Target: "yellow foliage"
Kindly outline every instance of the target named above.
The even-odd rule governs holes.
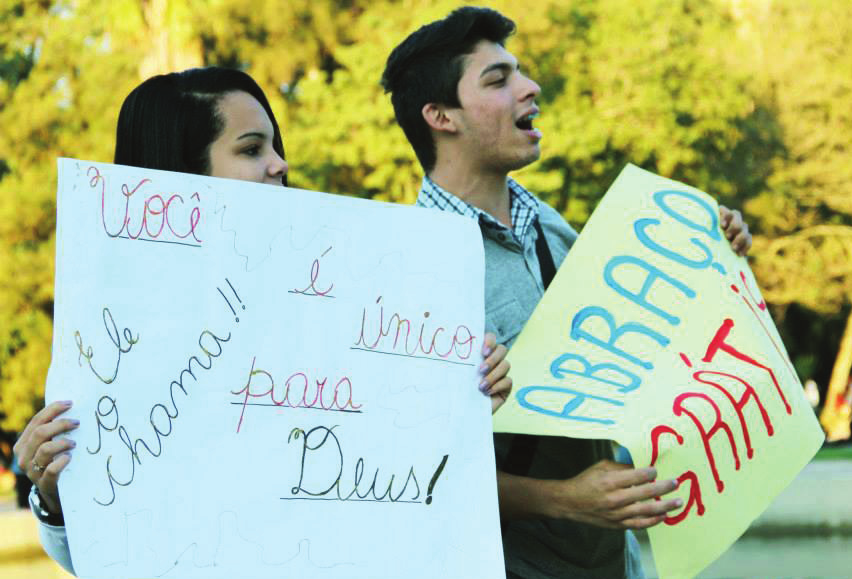
[[[745,208],[757,235],[753,255],[768,298],[778,304],[796,302],[831,313],[849,303],[850,281],[846,234],[833,235],[852,224],[852,42],[852,3],[829,0],[754,2],[711,0],[554,0],[524,3],[497,0],[485,3],[515,19],[519,30],[507,45],[542,88],[539,126],[545,134],[542,160],[519,173],[518,177],[580,227],[626,161],[718,194],[727,203]],[[0,10],[0,428],[18,429],[40,404],[49,355],[52,296],[55,158],[62,155],[108,162],[112,157],[115,121],[121,101],[143,75],[203,63],[245,68],[263,87],[282,126],[293,185],[395,202],[413,202],[422,173],[378,83],[389,51],[415,28],[463,4],[446,0],[254,0],[76,0],[72,2],[6,2]],[[826,224],[842,228],[825,235],[816,228]]]

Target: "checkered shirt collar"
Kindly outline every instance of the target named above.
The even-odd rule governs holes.
[[[481,221],[493,228],[508,229],[488,213],[466,202],[439,186],[427,176],[424,176],[416,204],[419,206],[449,211]],[[517,241],[524,240],[539,213],[539,208],[536,198],[528,191],[514,180],[509,177],[508,182],[510,193],[510,215],[513,227],[511,232]]]

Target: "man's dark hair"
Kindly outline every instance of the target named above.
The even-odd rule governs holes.
[[[457,88],[464,71],[464,57],[472,53],[477,43],[484,40],[504,45],[505,41],[515,30],[515,23],[498,12],[491,9],[478,7],[464,7],[456,10],[443,19],[425,25],[410,35],[392,51],[388,58],[381,82],[385,90],[390,93],[397,121],[407,136],[424,170],[428,173],[434,168],[436,161],[435,143],[428,125],[422,115],[422,109],[428,102],[454,107],[460,107]]]
[[[241,90],[254,97],[266,112],[273,126],[273,148],[284,159],[284,151],[280,130],[267,99],[262,90],[248,74],[238,70],[215,67],[206,67],[151,77],[135,88],[127,97],[121,107],[117,126],[114,162],[123,165],[198,174],[210,174],[209,147],[224,131],[225,122],[219,112],[218,103],[225,94]]]

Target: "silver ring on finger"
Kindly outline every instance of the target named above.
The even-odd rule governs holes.
[[[34,460],[32,462],[32,468],[33,472],[37,473],[41,473],[44,472],[47,467],[48,466],[43,466],[39,464]]]

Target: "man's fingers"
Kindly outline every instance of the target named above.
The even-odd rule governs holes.
[[[733,241],[737,236],[741,234],[741,230],[738,227],[732,226],[725,230],[725,235],[727,240],[733,245]]]
[[[627,489],[652,482],[657,478],[657,470],[653,467],[636,468],[611,461],[603,461],[594,466],[606,471],[600,475],[603,477],[602,483],[605,489],[608,490]]]
[[[733,216],[732,211],[723,205],[719,205],[720,224],[723,229],[726,229],[730,222]]]
[[[725,209],[724,217],[721,221],[725,236],[729,241],[734,252],[741,257],[747,254],[752,244],[752,237],[749,231],[748,226],[743,219],[741,213],[736,210],[732,211]],[[723,215],[722,208],[720,205],[720,215]]]
[[[731,219],[728,229],[732,236],[733,237],[747,230],[746,225],[744,221],[740,212],[735,210]]]
[[[732,210],[720,205],[720,224],[724,232],[726,238],[730,241],[732,240],[743,231],[747,231],[747,228],[741,214],[738,210]]]
[[[569,479],[571,492],[580,498],[575,510],[580,516],[575,518],[600,526],[612,528],[645,528],[657,524],[665,518],[666,513],[683,507],[685,501],[681,498],[659,498],[677,489],[678,482],[670,479],[656,480],[657,470],[653,467],[634,468],[603,459],[573,479]]]
[[[744,224],[741,219],[737,219],[736,217],[733,217],[728,225],[724,227],[724,233],[727,240],[731,241],[738,235],[742,233]]]
[[[742,232],[731,242],[731,246],[735,253],[741,257],[745,255],[750,247],[751,243],[751,238],[747,232]]]
[[[622,525],[626,528],[633,530],[647,529],[660,523],[665,520],[665,516],[657,516],[655,517],[640,517],[628,519],[622,522]]]
[[[664,495],[676,490],[678,484],[673,480],[662,480],[635,486],[612,493],[611,498],[613,502],[613,506],[622,507],[628,507],[635,504],[644,504],[644,502]]]
[[[644,528],[658,523],[663,520],[670,511],[681,508],[683,504],[682,499],[671,499],[669,500],[651,500],[635,503],[620,509],[612,510],[606,513],[601,513],[604,526],[613,526],[617,528]]]
[[[681,508],[684,505],[682,499],[655,500],[651,500],[633,504],[622,510],[620,519],[624,521],[629,519],[655,517],[664,516],[671,511]]]
[[[752,242],[752,238],[747,224],[743,223],[741,228],[736,237],[731,243],[733,249],[738,255],[743,256],[747,253],[751,246]]]

